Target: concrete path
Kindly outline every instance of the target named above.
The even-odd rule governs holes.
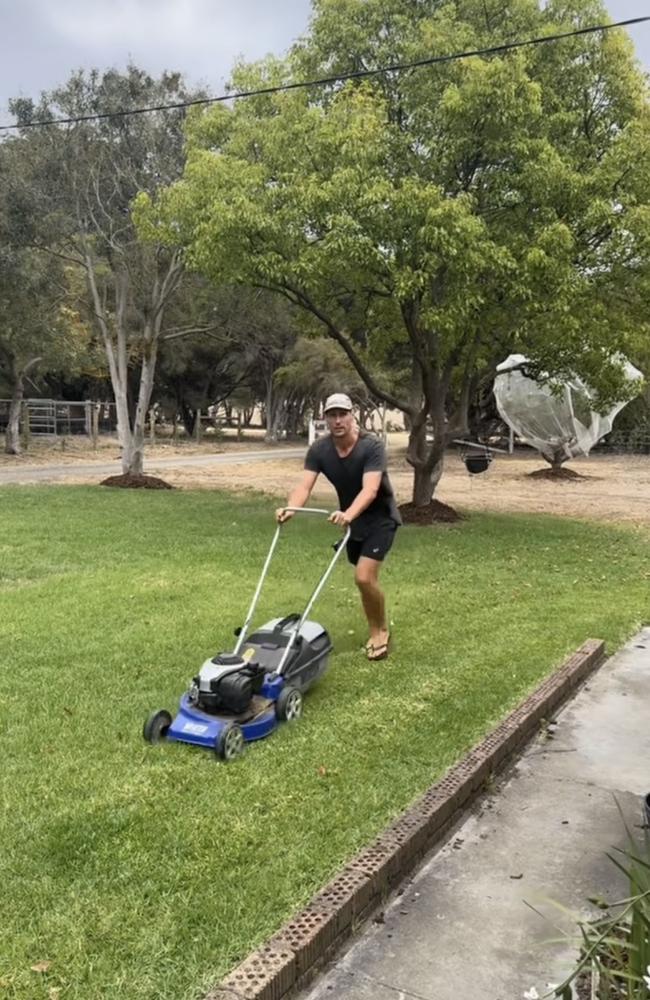
[[[626,838],[614,795],[637,836],[642,822],[642,796],[650,790],[650,628],[645,629],[607,663],[559,715],[548,736],[531,745],[500,787],[466,819],[443,848],[433,855],[373,925],[300,997],[305,1000],[518,1000],[534,987],[542,997],[549,982],[558,984],[572,967],[576,943],[574,919],[554,906],[555,902],[583,916],[590,914],[588,897],[622,898],[628,894],[623,878],[605,855],[614,845],[625,846]],[[538,916],[527,903],[544,913]]]
[[[273,460],[303,457],[305,452],[304,446],[290,448],[270,448],[258,451],[235,451],[210,455],[179,456],[175,457],[145,460],[145,473],[154,474],[171,468],[208,467],[216,465],[240,464],[254,461]],[[18,468],[0,468],[0,485],[15,483],[25,484],[78,478],[86,475],[90,476],[105,477],[121,473],[121,462],[82,462],[63,465],[25,466]]]

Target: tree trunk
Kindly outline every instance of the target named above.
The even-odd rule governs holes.
[[[266,407],[266,424],[265,443],[276,444],[279,439],[280,433],[286,423],[286,400],[280,391],[273,391],[272,376],[267,383]]]
[[[129,472],[133,458],[133,442],[126,388],[119,382],[114,382],[113,387],[116,407],[117,433],[121,451],[121,460],[123,473]]]
[[[145,331],[144,349],[140,379],[139,394],[129,442],[126,449],[122,453],[122,466],[124,474],[142,475],[143,470],[146,418],[152,394],[157,354],[157,340],[152,335],[151,331]]]
[[[17,455],[21,454],[22,450],[20,439],[20,416],[24,393],[24,380],[20,374],[14,378],[14,383],[11,402],[10,403],[8,421],[5,434],[5,453],[11,455]]]
[[[557,472],[568,459],[568,457],[564,449],[555,449],[550,457],[546,452],[542,452],[542,457],[550,464],[553,471]]]
[[[426,507],[431,502],[442,473],[443,463],[441,459],[432,471],[427,468],[415,468],[414,473],[412,501],[416,507]]]
[[[412,421],[407,452],[407,460],[414,470],[412,501],[417,508],[427,506],[431,501],[442,474],[446,439],[444,421],[444,413],[439,407],[433,418],[433,440],[430,444],[427,440],[426,418],[423,411]]]
[[[5,434],[5,454],[18,455],[22,452],[20,437],[20,418],[24,395],[24,381],[29,372],[41,361],[41,357],[31,359],[22,369],[18,368],[12,358],[12,377],[13,382],[12,397],[10,404],[8,422]]]
[[[266,397],[264,406],[265,426],[265,443],[276,443],[277,439],[277,429],[275,426],[275,413],[277,405],[277,400],[273,384],[273,373],[271,372],[266,374]]]
[[[178,407],[185,432],[188,438],[193,438],[196,420],[196,411],[193,409],[182,399],[179,403]]]

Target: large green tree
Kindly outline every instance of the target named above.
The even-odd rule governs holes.
[[[640,317],[629,295],[612,304],[617,289],[635,287],[647,237],[649,200],[647,95],[625,34],[616,32],[578,37],[487,58],[469,58],[405,72],[387,72],[365,80],[256,97],[194,116],[188,129],[189,151],[185,177],[153,206],[144,196],[138,203],[139,223],[156,239],[166,224],[170,239],[183,239],[193,264],[206,273],[275,290],[307,313],[346,353],[372,394],[406,413],[410,429],[408,458],[414,469],[414,502],[427,505],[440,477],[448,439],[465,428],[467,389],[479,370],[516,346],[556,376],[571,369],[596,386],[604,400],[624,391],[614,356],[638,329]],[[597,0],[423,0],[316,0],[310,33],[286,61],[239,67],[234,86],[248,88],[384,66],[604,22],[607,13]],[[379,374],[389,358],[413,369],[407,388],[399,391]]]

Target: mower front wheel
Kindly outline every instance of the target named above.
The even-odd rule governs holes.
[[[276,702],[276,713],[278,720],[291,722],[299,719],[302,714],[303,700],[301,691],[295,688],[290,685],[286,685],[282,690]]]
[[[158,743],[165,738],[170,726],[172,722],[172,716],[165,709],[151,714],[144,724],[143,729],[143,734],[144,740],[152,744]]]
[[[215,741],[215,751],[218,756],[227,763],[239,757],[244,752],[244,739],[243,732],[240,726],[235,723],[228,723],[220,732]]]

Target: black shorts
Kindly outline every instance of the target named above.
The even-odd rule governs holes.
[[[350,538],[347,543],[347,555],[350,563],[356,565],[361,556],[382,562],[388,553],[393,543],[398,525],[394,521],[382,520],[362,539]]]

